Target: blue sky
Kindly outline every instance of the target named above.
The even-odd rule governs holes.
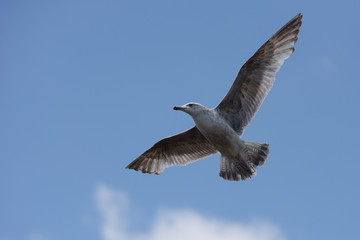
[[[273,239],[301,240],[324,239],[358,239],[360,191],[358,173],[360,167],[359,148],[359,75],[359,1],[94,1],[0,1],[0,240],[38,240],[83,239],[96,240],[173,239],[177,236],[187,239],[221,239],[223,235],[230,239],[258,240]],[[192,119],[186,114],[172,110],[172,106],[194,101],[209,107],[215,107],[226,93],[243,63],[278,29],[299,12],[303,13],[303,23],[295,53],[284,64],[271,91],[243,137],[248,140],[270,143],[270,155],[265,165],[259,169],[256,177],[244,182],[228,182],[218,177],[219,154],[184,167],[167,168],[161,176],[146,175],[123,168],[160,139],[192,127]]]

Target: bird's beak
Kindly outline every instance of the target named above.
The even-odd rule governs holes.
[[[182,111],[187,107],[181,106],[176,106],[172,109],[177,110],[182,110]]]

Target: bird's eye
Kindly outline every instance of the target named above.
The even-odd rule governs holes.
[[[191,107],[195,104],[188,104],[188,107]]]

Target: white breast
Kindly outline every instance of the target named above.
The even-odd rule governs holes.
[[[240,141],[241,141],[239,137],[235,131],[231,127],[220,115],[218,115],[216,111],[210,109],[207,111],[205,111],[193,117],[195,123],[200,132],[222,153],[235,154],[239,152]]]

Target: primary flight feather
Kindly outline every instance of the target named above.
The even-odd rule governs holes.
[[[269,152],[269,144],[246,141],[240,138],[256,113],[273,85],[276,74],[285,60],[291,56],[294,51],[294,46],[298,39],[298,35],[302,22],[302,14],[298,14],[286,24],[258,49],[256,53],[242,66],[235,80],[227,94],[217,107],[210,109],[198,103],[189,103],[182,106],[176,106],[173,110],[180,110],[189,114],[195,122],[195,127],[176,135],[161,140],[125,168],[140,170],[144,173],[150,173],[161,174],[164,169],[173,165],[184,165],[200,159],[221,152],[219,175],[226,180],[235,181],[244,180],[253,176],[256,172],[256,167],[264,164]]]

